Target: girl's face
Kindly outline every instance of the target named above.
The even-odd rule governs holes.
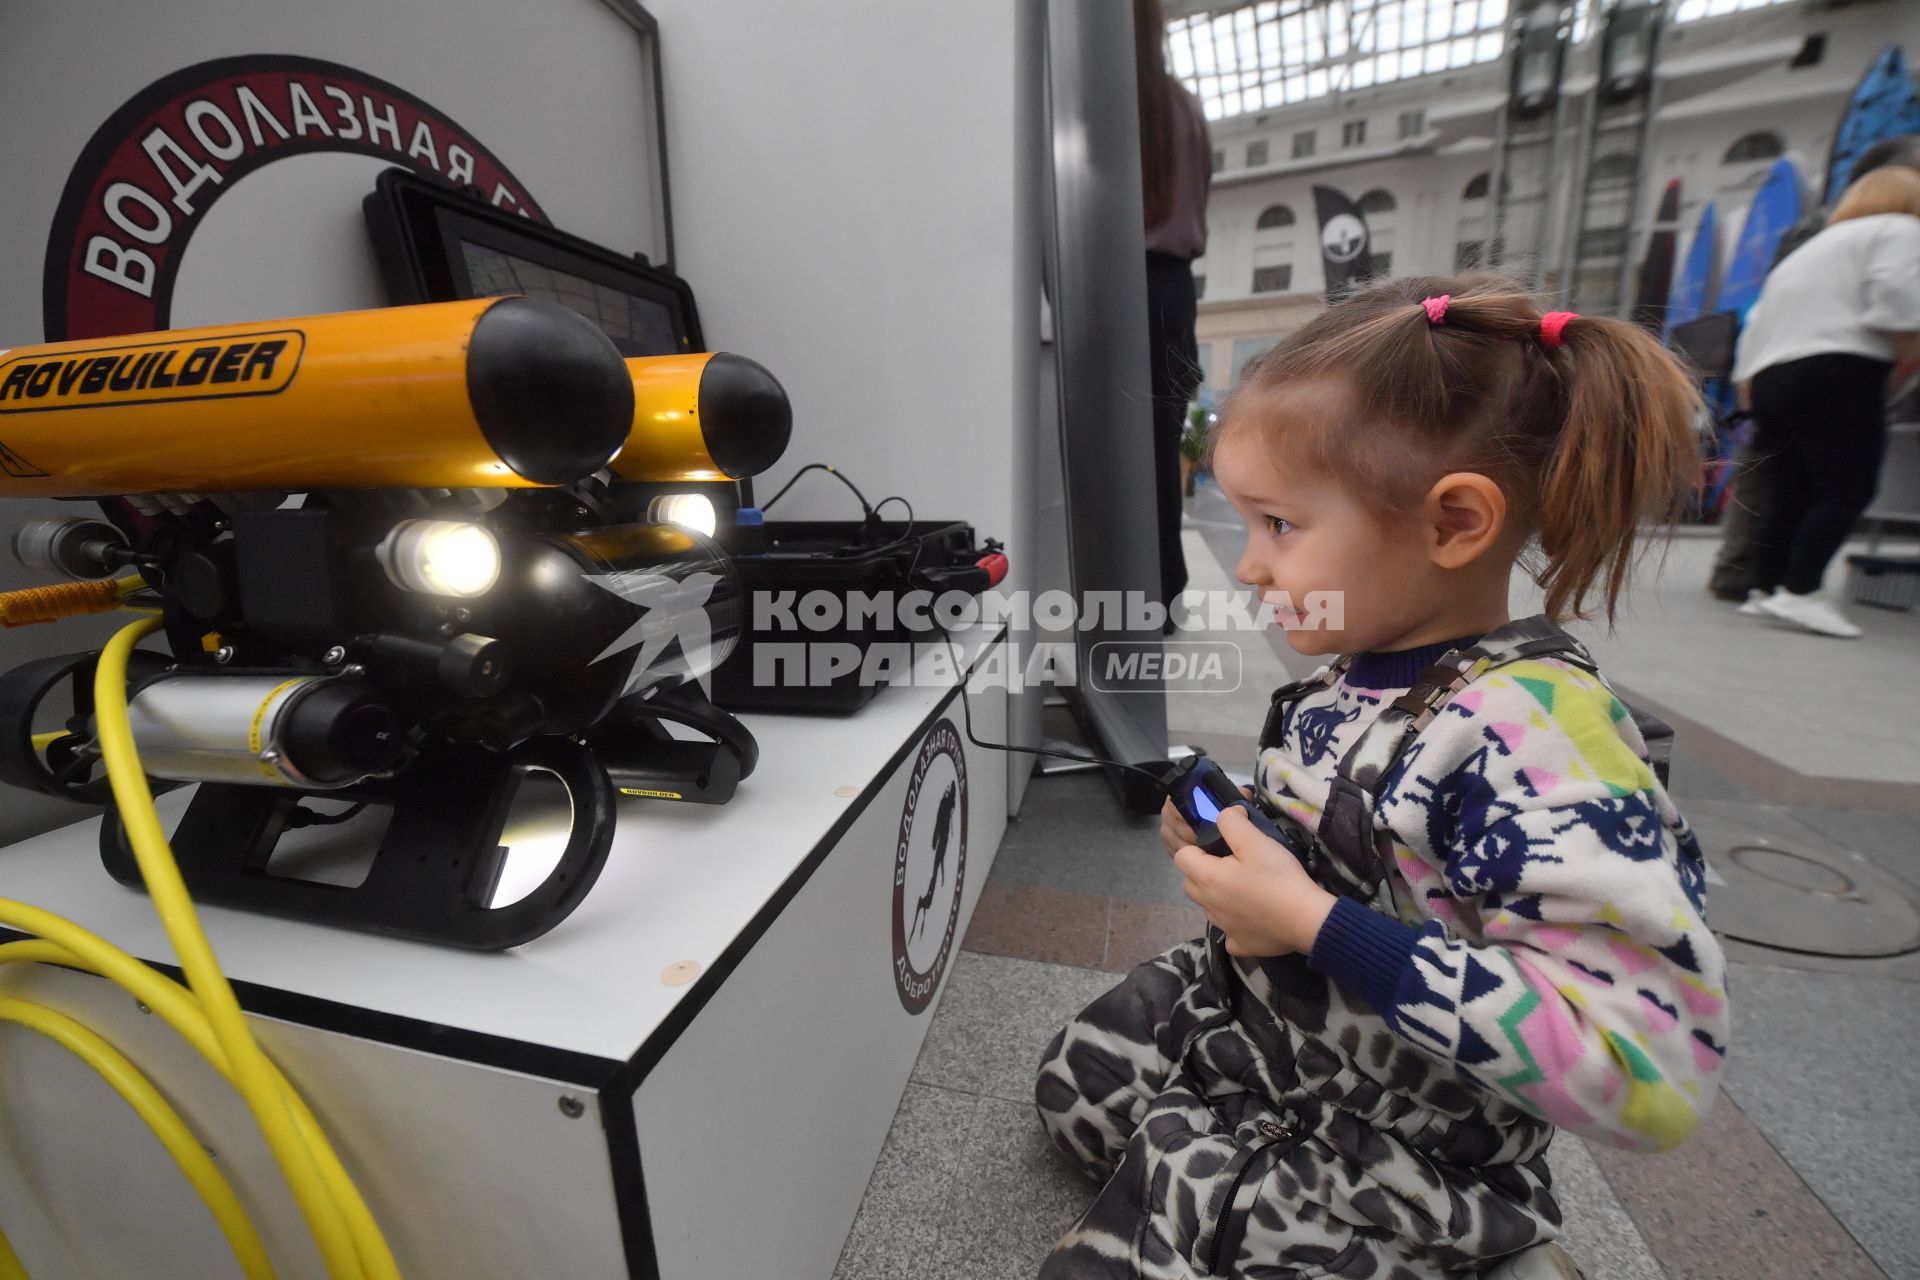
[[[1292,466],[1256,428],[1242,428],[1220,442],[1215,454],[1215,474],[1222,491],[1246,523],[1249,535],[1235,575],[1277,608],[1276,616],[1295,652],[1311,655],[1404,647],[1408,638],[1444,610],[1443,585],[1426,555],[1415,525],[1379,518],[1340,484],[1316,472]]]

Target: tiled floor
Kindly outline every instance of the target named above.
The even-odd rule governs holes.
[[[1920,1279],[1920,953],[1859,961],[1807,955],[1727,940],[1736,1028],[1722,1099],[1693,1143],[1662,1157],[1635,1156],[1559,1137],[1550,1156],[1568,1224],[1565,1242],[1593,1280]],[[1031,1111],[1036,1062],[1055,1029],[1136,962],[1198,932],[1202,924],[1159,846],[1154,820],[1126,817],[1096,773],[1036,777],[999,850],[835,1280],[994,1280],[1028,1276],[1095,1190],[1051,1152]],[[1919,696],[1920,614],[1872,617],[1871,644],[1806,646],[1803,638],[1745,633],[1699,589],[1712,543],[1683,544],[1635,589],[1631,643],[1596,639],[1615,685],[1677,724],[1673,794],[1695,820],[1712,862],[1758,830],[1776,841],[1863,855],[1889,890],[1920,898],[1920,711],[1899,700]],[[1170,737],[1202,744],[1234,771],[1250,768],[1262,692],[1307,667],[1260,636],[1241,636],[1247,677],[1237,695],[1170,698]],[[1197,587],[1225,585],[1236,536],[1202,501],[1187,545]],[[1784,687],[1833,689],[1783,715],[1776,695]],[[1049,734],[1072,736],[1071,722],[1050,711]],[[1880,699],[1860,690],[1882,680],[1900,688]],[[1815,721],[1804,741],[1788,743],[1800,720]]]

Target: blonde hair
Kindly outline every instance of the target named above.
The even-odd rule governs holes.
[[[1920,173],[1901,165],[1888,165],[1865,174],[1849,186],[1828,218],[1828,225],[1863,217],[1891,213],[1903,213],[1920,218]]]
[[[1588,596],[1596,595],[1610,623],[1630,573],[1635,539],[1645,519],[1674,519],[1700,472],[1695,422],[1701,398],[1683,366],[1642,328],[1603,316],[1576,316],[1552,336],[1542,335],[1542,310],[1518,282],[1493,274],[1450,279],[1411,276],[1368,290],[1329,308],[1249,367],[1232,394],[1213,442],[1256,427],[1273,447],[1306,448],[1306,456],[1381,512],[1409,511],[1438,477],[1455,470],[1483,473],[1500,485],[1520,530],[1538,538],[1542,561],[1531,568],[1554,620],[1585,615]],[[1288,394],[1330,378],[1344,384],[1349,414],[1296,413]],[[1434,323],[1423,300],[1451,295],[1442,319]]]

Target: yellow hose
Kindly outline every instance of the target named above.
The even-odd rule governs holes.
[[[243,1095],[286,1178],[333,1280],[398,1280],[398,1268],[376,1222],[304,1101],[260,1049],[208,942],[173,858],[137,756],[126,712],[126,666],[134,644],[161,625],[157,617],[132,623],[117,633],[100,656],[95,679],[95,723],[110,784],[144,881],[188,981],[186,989],[81,927],[29,904],[0,899],[0,924],[35,936],[32,940],[0,946],[0,962],[34,961],[69,965],[97,973],[121,986],[167,1021]],[[0,1234],[0,1280],[25,1280],[25,1273]]]
[[[13,1022],[44,1035],[80,1058],[121,1095],[154,1133],[209,1208],[249,1280],[272,1280],[274,1271],[261,1242],[230,1184],[179,1116],[144,1074],[100,1036],[63,1014],[23,1000],[0,998],[0,1020]]]

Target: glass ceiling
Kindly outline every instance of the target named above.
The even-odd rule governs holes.
[[[1172,20],[1167,26],[1172,72],[1198,96],[1211,120],[1495,60],[1503,53],[1509,0],[1267,0]],[[1678,23],[1791,0],[1680,0],[1673,12]],[[1581,3],[1575,38],[1584,38],[1588,3]]]

